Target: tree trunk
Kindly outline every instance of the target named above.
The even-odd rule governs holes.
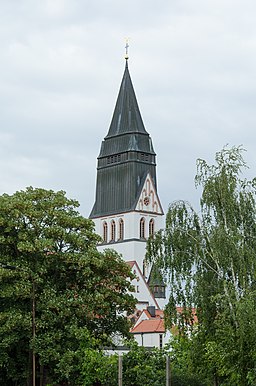
[[[219,376],[215,375],[214,376],[213,386],[218,386],[219,384],[218,377]]]

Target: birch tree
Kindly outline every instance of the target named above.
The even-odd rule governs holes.
[[[256,304],[256,179],[249,180],[241,178],[243,170],[247,167],[243,157],[243,149],[239,147],[225,148],[216,154],[215,164],[210,165],[203,159],[197,159],[197,173],[195,179],[196,186],[202,189],[199,213],[189,203],[182,201],[172,203],[169,208],[166,220],[166,228],[155,235],[155,239],[149,240],[147,256],[150,263],[154,262],[165,275],[170,284],[170,297],[166,312],[166,318],[169,328],[174,322],[183,334],[188,333],[192,341],[191,352],[196,370],[212,374],[214,385],[254,385],[256,381]],[[176,305],[183,307],[177,314]]]

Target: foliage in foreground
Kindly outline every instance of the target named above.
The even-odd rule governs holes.
[[[124,312],[131,312],[135,306],[135,299],[126,292],[132,290],[130,282],[131,274],[130,269],[114,251],[99,253],[95,247],[100,238],[94,233],[93,223],[79,214],[77,210],[78,201],[67,199],[64,192],[56,192],[39,189],[27,188],[10,196],[6,194],[0,197],[0,261],[5,264],[0,269],[0,384],[26,386],[31,378],[32,358],[35,353],[37,377],[45,384],[46,380],[53,379],[56,384],[67,384],[80,376],[80,367],[79,346],[85,336],[95,337],[101,345],[110,341],[112,334],[118,333],[126,337],[130,331]],[[32,331],[33,323],[35,328],[34,337]],[[33,319],[33,306],[35,306],[35,313]]]
[[[234,147],[230,149],[226,148],[216,154],[216,165],[208,165],[202,158],[197,161],[196,185],[202,187],[200,206],[201,210],[199,215],[187,202],[179,201],[170,205],[166,220],[166,229],[158,233],[148,246],[148,259],[156,264],[167,276],[171,285],[171,294],[165,318],[170,326],[174,323],[178,325],[181,336],[189,336],[190,344],[188,348],[188,354],[196,372],[204,375],[211,385],[247,386],[256,384],[256,261],[256,180],[249,181],[240,177],[241,172],[246,165],[243,159],[241,147]],[[183,307],[183,312],[177,314],[176,305]],[[195,317],[194,309],[196,310],[198,322]]]
[[[140,385],[157,386],[166,384],[166,355],[169,355],[171,359],[171,382],[172,386],[205,386],[205,384],[192,374],[188,368],[188,363],[182,363],[178,355],[169,353],[164,350],[155,349],[149,350],[144,347],[140,347],[135,344],[131,344],[130,351],[122,355],[123,375],[122,373],[123,386],[135,386]],[[82,386],[116,386],[118,378],[118,355],[112,355],[108,356],[101,351],[89,347],[84,350],[84,360],[82,376],[83,379]]]

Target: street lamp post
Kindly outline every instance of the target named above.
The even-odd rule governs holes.
[[[36,334],[35,325],[35,284],[33,279],[32,281],[32,332],[33,342],[34,344]],[[32,353],[32,385],[35,386],[36,386],[36,376],[35,378],[36,372],[36,364],[35,351],[33,346]]]

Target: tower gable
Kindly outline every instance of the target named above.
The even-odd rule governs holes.
[[[156,189],[155,185],[150,173],[147,173],[147,174],[142,182],[142,186],[140,192],[139,197],[136,203],[135,209],[136,211],[140,211],[152,213],[160,215],[163,215],[163,211],[162,208]]]

